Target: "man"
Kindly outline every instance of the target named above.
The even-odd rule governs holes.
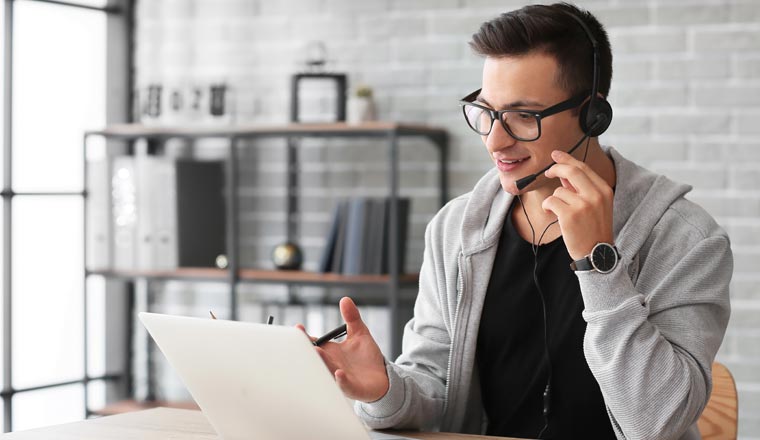
[[[339,305],[349,331],[343,343],[328,343],[317,349],[346,396],[355,399],[357,414],[372,428],[411,428],[534,438],[699,438],[696,423],[711,393],[711,364],[721,343],[729,317],[728,287],[733,269],[728,237],[706,212],[683,197],[691,189],[634,165],[614,149],[600,146],[597,138],[613,115],[604,100],[610,89],[612,58],[606,31],[592,15],[567,4],[528,6],[484,23],[470,44],[484,59],[482,89],[465,99],[463,112],[469,127],[480,134],[494,166],[469,193],[450,201],[429,224],[414,317],[405,327],[402,355],[394,362],[385,361],[350,299],[344,298]],[[523,188],[515,182],[535,173],[538,177]]]

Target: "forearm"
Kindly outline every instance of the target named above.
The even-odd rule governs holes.
[[[646,297],[637,292],[623,267],[619,267],[612,273],[605,275],[594,273],[578,273],[586,307],[584,314],[587,324],[584,350],[588,364],[599,384],[610,412],[625,438],[679,438],[698,418],[708,399],[711,383],[711,364],[723,338],[728,317],[727,288],[731,269],[716,265],[716,275],[702,274],[689,281],[676,277],[681,281],[662,282],[658,291]],[[674,297],[678,298],[665,306],[657,303],[669,301]]]
[[[370,403],[356,402],[355,407],[355,412],[370,428],[377,429],[389,428],[431,430],[435,430],[443,409],[444,395],[444,390],[440,381],[432,377],[389,363],[387,369],[390,385],[388,392],[378,401]]]

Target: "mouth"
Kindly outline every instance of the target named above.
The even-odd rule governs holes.
[[[524,157],[526,158],[510,159],[497,159],[496,162],[497,168],[501,171],[506,172],[515,170],[519,167],[524,163],[530,159],[530,157]]]

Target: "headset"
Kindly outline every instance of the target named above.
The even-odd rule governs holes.
[[[598,62],[599,54],[597,41],[584,21],[572,12],[560,9],[580,25],[591,44],[593,52],[593,74],[592,87],[589,100],[581,106],[579,117],[579,123],[584,135],[567,153],[571,154],[586,140],[586,155],[588,151],[588,143],[591,137],[597,137],[607,130],[612,120],[612,108],[607,100],[598,96],[599,78],[599,66]],[[537,277],[537,257],[540,244],[545,234],[551,226],[558,222],[558,219],[549,224],[540,236],[537,244],[535,244],[535,231],[531,223],[524,205],[519,195],[518,199],[532,232],[532,249],[534,256],[533,280],[539,294],[542,306],[544,337],[544,356],[548,371],[548,377],[543,396],[543,414],[545,425],[536,437],[540,438],[548,427],[551,408],[551,391],[552,369],[549,347],[547,324],[547,314],[545,298]],[[518,179],[515,184],[519,190],[524,189],[538,177],[557,163],[553,162],[537,173]],[[586,158],[584,153],[584,163]]]
[[[599,79],[599,66],[598,62],[599,54],[597,41],[584,21],[573,13],[562,8],[561,11],[569,16],[579,24],[588,38],[592,46],[593,54],[593,72],[592,87],[589,100],[581,106],[579,118],[579,123],[584,135],[573,147],[568,150],[568,154],[572,154],[584,141],[591,137],[597,137],[604,133],[608,128],[612,121],[613,112],[611,106],[607,100],[598,96]],[[538,172],[522,178],[515,182],[518,190],[522,190],[534,181],[537,177],[541,175],[557,163],[553,162]]]

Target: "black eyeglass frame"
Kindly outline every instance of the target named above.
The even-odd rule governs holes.
[[[520,109],[515,109],[495,110],[480,104],[475,103],[475,100],[480,93],[482,89],[478,89],[460,100],[464,117],[467,124],[470,128],[481,136],[488,136],[492,130],[494,120],[498,119],[506,132],[515,139],[519,141],[528,142],[535,141],[539,139],[542,133],[541,122],[542,119],[550,116],[579,106],[588,98],[588,94],[580,94],[540,111]],[[508,113],[526,113],[535,117],[537,123],[538,131],[535,138],[522,138],[514,134],[507,125],[502,117]],[[491,119],[487,132],[483,133],[474,128],[471,124],[467,115],[466,109],[467,105],[476,107],[488,113]]]

